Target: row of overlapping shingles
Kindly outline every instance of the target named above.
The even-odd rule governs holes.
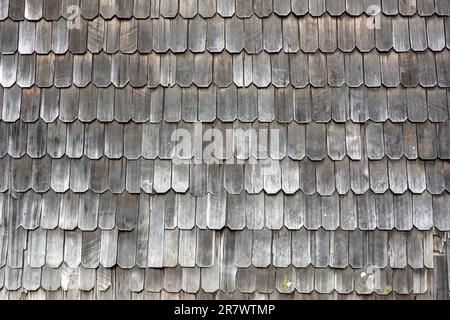
[[[358,195],[371,191],[377,194],[383,193],[389,190],[395,194],[402,194],[408,191],[417,194],[427,191],[434,195],[446,194],[449,190],[449,166],[447,161],[394,161],[348,161],[348,159],[334,162],[328,159],[315,163],[308,160],[294,161],[287,159],[281,162],[275,161],[265,168],[261,165],[243,165],[239,164],[219,165],[173,164],[171,160],[115,160],[104,158],[98,160],[61,158],[57,159],[45,158],[33,160],[26,155],[23,159],[15,160],[8,157],[1,159],[0,166],[5,172],[0,181],[1,191],[12,190],[19,192],[25,192],[32,189],[37,192],[45,192],[52,190],[61,193],[71,190],[78,192],[91,190],[99,194],[110,190],[114,193],[129,192],[165,193],[171,190],[181,193],[189,192],[199,197],[207,193],[220,194],[227,192],[231,194],[238,194],[244,191],[254,195],[263,192],[270,194],[276,194],[281,191],[288,194],[293,194],[300,190],[308,195],[316,193],[325,196],[336,194],[344,195],[351,191]]]
[[[233,84],[239,87],[247,87],[253,84],[259,88],[268,88],[272,83],[275,87],[284,88],[288,87],[303,88],[310,85],[316,88],[348,86],[354,88],[362,87],[365,83],[369,88],[387,87],[394,88],[400,85],[407,88],[424,87],[450,87],[450,68],[447,62],[450,58],[450,50],[445,50],[435,54],[431,53],[415,54],[411,53],[399,54],[395,53],[381,54],[376,52],[365,54],[356,53],[346,54],[339,53],[328,55],[319,53],[311,55],[297,54],[260,54],[255,56],[223,54],[189,54],[177,55],[171,54],[127,55],[119,53],[110,55],[104,53],[93,55],[89,54],[73,56],[69,54],[58,56],[52,55],[1,55],[0,66],[2,72],[0,80],[3,87],[12,87],[17,83],[19,87],[30,87],[35,84],[42,88],[56,87],[70,87],[73,81],[76,87],[85,87],[91,83],[103,89],[112,85],[118,88],[123,88],[129,84],[133,87],[142,88],[147,86],[153,88],[160,86],[171,87],[177,84],[184,88],[192,86],[203,88],[214,85],[220,88],[229,88]]]
[[[349,267],[361,269],[371,265],[386,268],[404,269],[408,266],[418,269],[433,268],[433,232],[411,229],[406,232],[394,230],[382,231],[341,230],[327,231],[322,228],[310,231],[303,227],[298,230],[289,230],[283,227],[278,230],[264,228],[260,230],[243,229],[230,231],[229,229],[212,225],[209,229],[194,227],[188,230],[183,230],[173,226],[173,221],[163,221],[178,218],[140,207],[139,214],[128,222],[122,215],[122,221],[117,221],[117,226],[110,229],[91,228],[88,224],[95,225],[94,216],[80,216],[79,226],[90,230],[84,231],[76,227],[66,230],[59,228],[47,230],[43,228],[26,229],[22,226],[15,226],[24,221],[13,221],[21,218],[22,208],[19,201],[12,199],[10,203],[6,201],[4,210],[11,214],[17,214],[17,217],[10,217],[12,225],[7,228],[2,224],[1,267],[7,265],[12,268],[22,268],[27,253],[31,267],[38,268],[44,267],[59,268],[63,262],[72,268],[82,267],[94,269],[101,265],[107,268],[118,266],[129,269],[137,265],[141,268],[190,267],[212,268],[219,262],[213,257],[230,255],[229,266],[244,268],[251,266],[266,268],[270,266],[304,268],[310,265],[319,268],[330,267],[340,269]],[[149,204],[154,208],[167,199],[141,197],[140,204]],[[72,216],[61,217],[60,223],[68,225]],[[25,227],[33,227],[28,222]],[[111,221],[114,216],[106,217]]]
[[[366,52],[376,49],[381,52],[391,51],[404,52],[411,50],[421,52],[426,50],[441,51],[450,45],[450,19],[436,16],[428,17],[394,17],[380,16],[380,26],[376,28],[370,26],[371,19],[365,16],[357,17],[342,16],[338,18],[327,15],[317,18],[309,16],[299,18],[291,15],[283,18],[273,16],[262,19],[254,17],[246,19],[217,17],[210,19],[196,18],[187,20],[180,17],[172,19],[134,20],[104,20],[100,18],[90,21],[81,19],[79,27],[70,29],[70,21],[63,18],[59,20],[34,22],[28,20],[17,22],[10,19],[0,22],[0,53],[7,54],[18,52],[22,54],[30,54],[34,52],[46,54],[50,51],[59,54],[69,51],[75,54],[104,52],[111,53],[121,52],[127,54],[136,53],[165,53],[169,51],[176,53],[192,52],[197,53],[206,52],[219,53],[225,50],[230,53],[239,53],[244,51],[250,54],[258,54],[262,52],[275,53],[281,52],[292,53],[302,52],[313,53],[320,51],[324,53],[361,51]]]
[[[197,299],[201,300],[214,299],[309,299],[333,298],[348,299],[391,299],[402,298],[397,295],[408,295],[421,299],[432,298],[433,274],[427,269],[414,270],[410,268],[403,270],[386,268],[381,271],[381,286],[374,290],[368,289],[360,278],[365,270],[343,269],[319,269],[312,267],[303,269],[285,268],[237,268],[234,277],[220,278],[218,273],[206,274],[205,269],[191,268],[139,269],[108,269],[101,267],[97,269],[87,269],[82,267],[74,269],[64,266],[58,269],[25,267],[22,280],[10,275],[15,269],[0,268],[0,273],[4,274],[4,284],[0,283],[0,299],[71,299],[80,299],[80,295],[88,299]],[[443,293],[439,291],[440,297],[436,293],[435,298],[445,298]]]
[[[177,194],[170,192],[164,195],[149,196],[154,208],[164,210],[164,220],[161,228],[188,230],[196,229],[207,230],[221,230],[226,227],[236,231],[241,231],[247,228],[251,230],[279,230],[285,228],[296,230],[303,228],[310,230],[335,230],[342,229],[347,231],[362,230],[370,231],[377,230],[391,230],[410,231],[414,227],[422,231],[428,231],[434,227],[443,232],[450,230],[450,221],[449,217],[450,199],[448,193],[438,196],[432,196],[428,193],[413,195],[408,192],[401,195],[394,195],[388,191],[378,195],[371,193],[356,196],[352,193],[342,196],[334,195],[330,196],[306,195],[300,192],[290,195],[269,195],[265,194],[251,195],[244,192],[238,195],[231,194],[196,196],[189,194]],[[22,194],[14,193],[17,201],[14,213],[18,215],[15,227],[33,230],[39,227],[50,230],[58,229],[90,231],[98,229],[111,230],[116,227],[122,231],[129,231],[134,229],[138,223],[140,205],[145,204],[149,199],[147,194],[138,195],[125,192],[118,195],[110,192],[96,194],[91,191],[80,193],[69,192],[59,194],[52,191],[42,194],[30,191]],[[3,193],[1,201],[4,211],[2,217],[6,220],[8,212],[8,193]]]
[[[123,293],[129,292],[180,293],[186,293],[202,295],[202,293],[226,293],[247,294],[256,292],[261,293],[277,293],[287,294],[295,292],[302,293],[311,293],[315,291],[322,294],[336,292],[342,294],[356,293],[364,295],[375,293],[380,295],[387,296],[394,292],[402,295],[417,294],[424,294],[433,287],[433,275],[426,269],[413,269],[408,266],[405,270],[386,268],[381,271],[381,286],[374,290],[364,287],[364,281],[359,279],[364,270],[348,268],[344,269],[318,268],[311,267],[300,269],[292,268],[234,268],[234,272],[225,277],[221,278],[216,269],[209,273],[207,268],[185,268],[181,267],[160,269],[143,269],[136,267],[132,269],[117,268],[112,270],[107,268],[90,269],[82,267],[72,269],[65,265],[56,269],[47,268],[32,268],[26,265],[21,279],[13,276],[14,269],[6,267],[0,269],[0,289],[3,285],[2,276],[4,276],[4,288],[13,291],[23,288],[28,293],[42,288],[46,291],[55,291],[61,289],[66,291],[79,290],[87,292],[93,290],[100,296],[107,296],[116,290],[123,290]]]
[[[179,15],[187,19],[192,18],[198,14],[205,18],[210,18],[217,14],[224,17],[230,17],[234,15],[244,18],[254,14],[259,17],[266,17],[274,13],[280,16],[285,16],[291,13],[298,15],[304,15],[308,13],[314,16],[320,16],[327,12],[334,16],[340,16],[346,12],[351,15],[359,16],[365,13],[371,15],[378,11],[371,6],[376,5],[385,15],[397,15],[410,16],[416,14],[423,16],[428,16],[435,13],[445,16],[450,16],[450,6],[446,0],[335,0],[255,0],[251,1],[245,0],[136,0],[127,1],[110,0],[0,0],[0,20],[9,17],[15,20],[38,20],[42,18],[53,21],[61,16],[70,17],[73,11],[68,9],[72,5],[79,5],[82,17],[86,19],[93,19],[99,15],[109,19],[115,16],[124,19],[136,18],[141,19],[164,17],[173,18]]]
[[[159,123],[163,121],[170,123],[194,123],[200,121],[207,126],[218,119],[226,126],[237,120],[244,123],[257,122],[266,124],[271,122],[290,123],[295,122],[305,124],[311,122],[326,123],[330,122],[343,123],[350,120],[354,123],[391,121],[395,123],[422,123],[427,121],[445,123],[449,118],[448,102],[450,98],[447,90],[439,88],[370,88],[362,87],[355,89],[345,86],[337,88],[332,87],[295,89],[289,87],[285,89],[277,89],[272,86],[262,89],[253,88],[238,88],[233,85],[227,88],[219,88],[212,86],[207,89],[173,87],[169,88],[158,87],[154,89],[126,87],[122,89],[113,87],[101,88],[92,85],[81,89],[74,86],[67,88],[40,88],[36,86],[29,88],[21,88],[17,86],[10,88],[0,88],[0,119],[7,123],[15,122],[20,119],[28,123],[41,119],[48,123],[52,123],[59,119],[64,123],[77,121],[90,122],[97,120],[102,123],[109,122]],[[439,124],[440,132],[445,132],[446,124]]]
[[[267,159],[282,160],[286,158],[297,160],[309,159],[315,161],[328,160],[340,161],[347,157],[353,160],[381,160],[386,157],[391,160],[399,160],[405,158],[409,160],[446,160],[450,159],[448,143],[449,131],[449,121],[438,123],[427,122],[415,124],[408,121],[404,123],[375,123],[370,121],[363,124],[356,124],[352,122],[327,124],[313,122],[308,124],[250,123],[237,122],[225,124],[219,121],[200,125],[181,122],[177,124],[164,122],[139,124],[133,123],[125,124],[116,122],[106,123],[95,121],[88,123],[77,121],[66,123],[59,121],[47,123],[41,119],[29,124],[21,120],[11,123],[3,122],[0,126],[0,132],[2,139],[0,143],[0,158],[8,155],[14,158],[21,158],[25,155],[35,158],[41,158],[47,154],[52,158],[58,159],[65,155],[69,158],[78,159],[84,156],[95,161],[105,156],[110,159],[119,159],[124,156],[129,160],[145,159],[180,160],[204,159],[209,161],[205,148],[209,145],[216,147],[211,154],[219,160],[262,160]],[[184,130],[178,133],[187,141],[181,141],[173,135],[178,130]],[[223,139],[215,143],[206,138],[210,136]],[[202,144],[203,148],[198,148],[196,143]]]

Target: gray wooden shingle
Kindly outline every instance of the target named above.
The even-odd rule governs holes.
[[[252,265],[259,268],[266,268],[270,265],[271,261],[271,251],[272,235],[272,231],[266,229],[259,231],[254,231],[253,234],[252,258]]]
[[[78,230],[74,231],[69,231],[65,232],[64,245],[64,261],[69,268],[77,268],[81,265],[82,249],[82,232]]]
[[[59,227],[64,230],[73,230],[77,227],[78,219],[77,209],[79,204],[79,195],[72,193],[68,192],[61,196],[61,203],[59,215]],[[54,229],[57,230],[59,229]]]

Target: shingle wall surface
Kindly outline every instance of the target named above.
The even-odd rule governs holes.
[[[450,0],[0,0],[0,299],[445,299],[449,299],[450,225]],[[232,134],[225,149],[215,152],[218,163],[207,163],[198,157],[212,139],[195,140],[211,133]],[[191,133],[192,146],[180,156],[173,132]]]

